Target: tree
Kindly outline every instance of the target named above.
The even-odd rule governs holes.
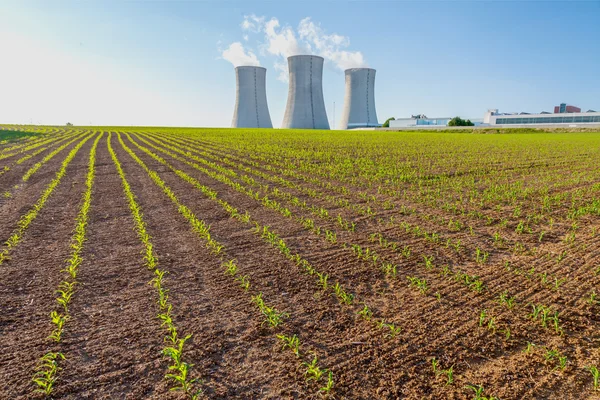
[[[389,124],[391,120],[395,120],[395,118],[394,117],[390,117],[392,118],[388,118],[383,124],[382,127],[388,128],[389,126]]]
[[[457,116],[458,117],[455,117],[449,121],[448,126],[474,126],[474,125],[469,119],[465,120]]]
[[[68,123],[67,121],[66,126],[73,126],[73,124],[69,122]]]

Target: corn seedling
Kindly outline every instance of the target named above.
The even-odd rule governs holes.
[[[295,334],[292,336],[287,336],[283,334],[278,334],[275,336],[283,342],[282,350],[289,348],[297,357],[301,357],[300,356],[299,348],[300,344],[299,338]]]
[[[303,362],[303,365],[306,366],[306,370],[304,374],[306,381],[314,380],[314,381],[318,382],[321,378],[324,372],[318,365],[318,359],[315,354],[311,362]]]
[[[282,323],[283,319],[289,317],[289,314],[284,312],[280,313],[274,308],[267,305],[264,301],[262,297],[262,292],[252,297],[252,302],[256,304],[265,317],[266,318],[261,325],[262,327],[266,322],[272,327],[276,327]]]
[[[446,380],[447,378],[446,385],[450,385],[453,384],[454,380],[453,373],[453,366],[451,366],[451,367],[445,370],[441,371],[442,373],[446,375]]]
[[[432,368],[433,371],[436,376],[440,376],[439,375],[441,372],[439,368],[439,362],[434,356],[431,360]]]
[[[593,381],[593,386],[594,390],[599,390],[600,388],[600,371],[596,366],[592,365],[591,366],[587,366],[586,368],[590,373],[592,375]]]
[[[506,306],[509,310],[510,309],[514,308],[516,301],[515,297],[511,297],[508,293],[508,292],[505,291],[499,295],[499,303]]]
[[[242,275],[244,276],[238,276],[234,279],[239,282],[241,288],[245,290],[246,291],[248,291],[250,287],[250,283],[249,278],[247,275]]]
[[[59,352],[49,352],[42,357],[34,375],[33,381],[37,386],[36,392],[42,393],[46,395],[50,395],[54,387],[57,372],[61,369],[58,365],[58,360],[60,359],[64,360],[65,356]]]
[[[426,281],[425,278],[419,279],[421,278],[416,277],[406,276],[410,283],[410,286],[412,286],[418,289],[422,294],[426,294],[427,290],[428,290],[428,286]]]
[[[496,397],[492,396],[484,396],[484,387],[480,385],[475,386],[473,385],[468,385],[464,387],[473,391],[475,396],[472,400],[498,400]]]
[[[333,374],[332,371],[327,371],[327,382],[324,387],[319,388],[320,393],[329,394],[333,388],[334,384]]]
[[[366,304],[365,304],[361,310],[357,313],[359,315],[366,320],[370,320],[372,318],[373,314],[372,312]]]

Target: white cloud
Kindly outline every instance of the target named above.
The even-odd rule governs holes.
[[[227,49],[223,50],[221,54],[222,58],[232,63],[235,67],[240,66],[260,66],[260,63],[256,55],[250,50],[246,51],[241,42],[235,42],[230,44],[230,45]]]
[[[279,19],[273,18],[264,25],[264,30],[266,41],[267,51],[274,55],[286,58],[294,55],[305,54],[310,51],[307,47],[300,44],[297,39],[294,31],[290,26],[280,27]]]
[[[261,56],[271,55],[275,56],[274,69],[277,73],[277,80],[288,81],[288,72],[287,57],[302,54],[312,54],[321,56],[328,63],[340,70],[351,68],[366,67],[367,63],[361,51],[350,51],[346,49],[350,46],[350,38],[336,33],[327,33],[319,23],[313,22],[311,18],[307,17],[301,20],[296,30],[288,25],[282,26],[277,18],[273,17],[267,20],[266,16],[258,16],[252,14],[245,16],[240,26],[246,32],[263,34],[264,40],[259,46]],[[222,54],[222,58],[226,59],[236,65],[259,65],[258,57],[251,51],[246,52],[240,42],[234,42]],[[243,38],[244,42],[249,42],[249,35],[244,33]]]
[[[253,14],[249,15],[245,15],[243,20],[240,26],[244,31],[248,31],[252,32],[257,33],[261,31],[264,24],[265,18],[264,16],[259,17]]]
[[[308,17],[301,20],[298,27],[298,32],[300,39],[306,41],[313,47],[316,54],[323,57],[327,60],[332,62],[336,67],[342,70],[350,68],[366,67],[367,64],[361,52],[357,51],[351,52],[343,49],[350,46],[350,41],[348,37],[336,34],[328,34],[321,28],[320,24],[316,24]]]

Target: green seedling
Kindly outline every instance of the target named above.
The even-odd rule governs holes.
[[[318,359],[316,355],[314,355],[313,360],[310,362],[303,362],[303,365],[306,366],[305,377],[306,381],[314,380],[314,381],[318,382],[321,378],[324,372],[317,364],[318,364]]]
[[[594,390],[599,390],[600,388],[600,371],[596,366],[592,365],[591,366],[587,366],[586,369],[591,373],[593,380],[593,386]]]
[[[292,336],[287,336],[283,334],[276,334],[277,338],[281,340],[283,343],[282,350],[288,348],[298,357],[300,357],[299,349],[300,343],[299,338],[295,334]]]
[[[357,314],[359,315],[366,320],[370,320],[371,319],[373,314],[372,312],[366,304],[364,306],[363,304],[363,309],[360,310]]]
[[[334,384],[333,374],[332,371],[327,371],[328,373],[328,377],[327,382],[324,387],[319,388],[320,393],[329,394],[333,388]]]
[[[58,365],[58,360],[65,360],[65,356],[59,352],[49,352],[42,357],[32,380],[37,386],[36,392],[42,393],[48,396],[52,393],[56,379],[57,372],[61,369]]]

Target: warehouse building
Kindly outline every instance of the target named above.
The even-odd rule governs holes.
[[[491,109],[486,112],[483,121],[483,125],[498,126],[541,126],[556,125],[574,127],[581,126],[600,125],[600,113],[593,110],[586,112],[581,112],[579,108],[572,106],[568,106],[564,103],[557,107],[559,112],[551,114],[552,113],[544,112],[538,114],[522,113],[515,113],[511,114],[505,113],[499,113],[497,109]],[[572,110],[579,110],[576,112]]]

